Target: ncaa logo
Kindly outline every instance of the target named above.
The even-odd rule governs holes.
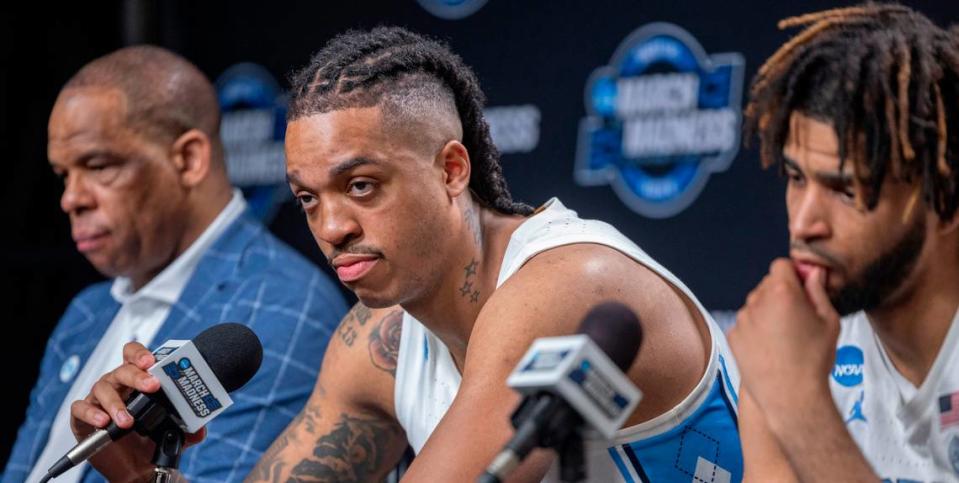
[[[273,76],[263,67],[250,63],[240,63],[229,68],[216,80],[215,87],[222,112],[221,135],[223,141],[229,178],[234,185],[242,189],[251,211],[261,220],[269,223],[280,203],[288,199],[290,192],[286,184],[284,141],[285,135],[286,98]]]
[[[864,356],[862,350],[855,346],[842,346],[837,351],[836,362],[832,374],[833,379],[838,383],[846,387],[852,387],[861,384],[863,380],[864,362]]]
[[[630,34],[618,47],[609,64],[594,70],[587,83],[585,97],[587,115],[580,124],[575,173],[576,182],[585,186],[611,184],[622,201],[634,211],[651,218],[664,218],[676,215],[692,203],[704,187],[711,173],[725,171],[739,150],[744,60],[740,53],[707,54],[693,36],[678,26],[667,23],[654,23],[642,27]]]
[[[437,17],[449,20],[455,20],[464,18],[470,16],[481,8],[486,4],[487,0],[418,0],[418,3],[426,10]]]

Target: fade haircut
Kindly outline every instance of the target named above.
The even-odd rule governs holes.
[[[483,113],[485,97],[472,70],[442,42],[396,27],[379,27],[369,31],[349,31],[334,38],[320,51],[314,55],[309,64],[291,77],[292,96],[288,117],[288,122],[306,116],[344,109],[378,106],[383,109],[385,122],[400,125],[412,120],[422,123],[438,121],[437,117],[455,119],[457,133],[470,156],[472,167],[469,187],[480,203],[501,213],[529,215],[533,209],[527,205],[514,202],[502,173],[498,151],[493,143]]]

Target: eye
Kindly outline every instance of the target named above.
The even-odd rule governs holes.
[[[114,181],[117,177],[121,170],[121,163],[113,159],[101,157],[95,157],[87,162],[84,167],[95,182],[102,184],[108,184]]]
[[[312,195],[304,193],[296,195],[297,201],[301,209],[305,211],[310,209],[316,205],[317,199]]]
[[[370,180],[364,179],[355,179],[350,182],[347,189],[349,195],[354,196],[361,197],[369,195],[372,191],[374,187],[374,183]]]
[[[851,185],[840,188],[836,190],[836,194],[840,199],[842,201],[849,204],[856,204],[856,193]]]
[[[787,171],[786,173],[787,179],[787,183],[791,185],[801,186],[804,181],[803,175],[798,172],[794,171]]]

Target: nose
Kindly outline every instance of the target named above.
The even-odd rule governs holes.
[[[82,212],[95,207],[95,198],[87,186],[83,177],[71,172],[65,178],[64,190],[60,200],[61,208],[65,213],[72,214],[78,214]]]
[[[320,218],[314,226],[314,235],[318,241],[337,247],[342,246],[363,233],[352,209],[344,204],[332,201],[327,203],[321,203]]]
[[[789,193],[787,202],[789,213],[789,227],[791,238],[795,240],[810,241],[827,238],[831,235],[831,231],[827,206],[828,200],[828,194],[819,186],[814,184],[796,193]]]

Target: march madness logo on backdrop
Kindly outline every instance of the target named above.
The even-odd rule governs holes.
[[[590,186],[611,184],[623,202],[636,212],[651,218],[664,218],[676,215],[692,203],[703,189],[711,173],[720,172],[728,168],[739,149],[744,60],[739,53],[706,54],[696,39],[680,27],[666,23],[653,23],[635,30],[619,46],[608,65],[596,69],[588,80],[585,96],[587,115],[580,123],[575,179],[581,185]]]
[[[223,141],[229,178],[234,185],[242,189],[252,212],[264,223],[269,223],[280,204],[291,196],[286,182],[284,144],[286,121],[286,96],[270,73],[264,67],[250,63],[241,63],[228,68],[217,80],[215,86],[223,115],[221,125],[221,136]]]

